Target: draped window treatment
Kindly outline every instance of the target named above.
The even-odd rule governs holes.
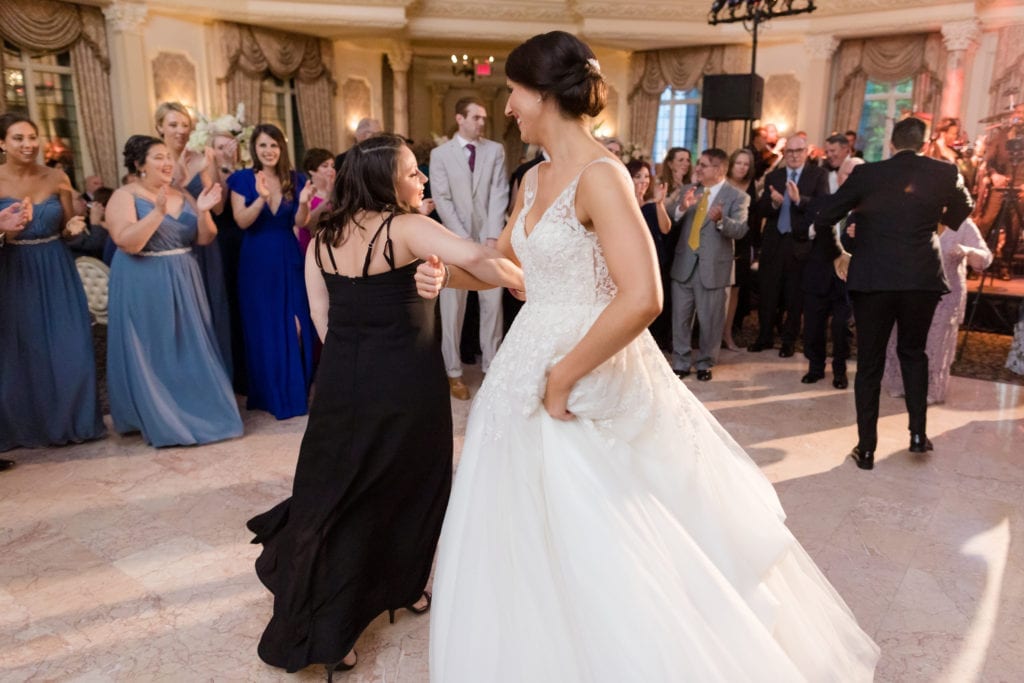
[[[329,66],[333,61],[331,43],[313,37],[218,21],[215,28],[218,43],[222,48],[227,66],[226,74],[219,80],[225,87],[228,109],[233,111],[239,102],[244,104],[248,123],[259,123],[261,82],[269,74],[281,80],[294,79],[299,120],[306,148],[319,147],[336,150],[335,131],[334,95],[337,89]]]
[[[704,46],[636,52],[632,56],[630,86],[628,97],[631,111],[629,141],[646,150],[652,150],[661,95],[667,87],[682,90],[701,88],[703,77],[708,74],[741,73],[750,69],[746,62],[750,52],[743,46]],[[715,136],[715,124],[709,121],[706,147],[710,147],[713,139],[718,146],[728,151],[742,145],[743,122],[723,122],[718,124]]]
[[[0,4],[0,37],[26,51],[40,53],[69,51],[77,98],[81,105],[80,115],[82,132],[97,174],[101,176],[106,186],[118,187],[117,151],[109,77],[110,67],[105,21],[100,9],[51,0],[3,0]],[[6,110],[4,89],[0,89],[0,113]]]
[[[858,130],[861,118],[867,81],[896,82],[910,78],[914,79],[913,100],[916,111],[929,114],[936,120],[940,109],[946,54],[940,33],[929,33],[842,41],[835,57],[833,130]]]
[[[989,90],[990,96],[989,115],[1005,111],[1010,101],[1008,92],[1016,88],[1014,102],[1024,102],[1024,24],[1004,26],[999,32],[991,85]]]

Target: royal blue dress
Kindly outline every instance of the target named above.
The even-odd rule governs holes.
[[[113,258],[110,281],[107,376],[110,405],[115,428],[120,433],[141,431],[144,439],[155,447],[202,444],[240,436],[244,431],[233,392],[218,349],[202,277],[192,249],[197,236],[197,216],[186,201],[178,218],[166,216],[138,256],[118,250]],[[135,209],[140,220],[154,209],[151,203],[136,196]]]
[[[33,219],[16,238],[10,238],[0,252],[0,451],[21,447],[41,447],[100,438],[105,433],[98,402],[95,361],[89,312],[83,287],[69,249],[59,238],[62,227],[62,204],[54,195],[35,205]],[[0,198],[0,211],[19,200]]]
[[[233,376],[233,361],[231,331],[231,320],[226,281],[219,241],[215,240],[206,246],[196,244],[192,247],[202,274],[219,351],[229,378]],[[197,199],[204,188],[201,176],[197,173],[186,186],[186,191]]]
[[[255,222],[244,230],[238,273],[239,299],[244,336],[248,379],[248,408],[266,410],[280,420],[308,413],[307,396],[312,377],[313,330],[304,281],[304,262],[293,231],[299,196],[306,182],[305,175],[293,174],[292,200],[283,199],[275,214],[266,203]],[[227,180],[228,187],[243,197],[247,206],[256,200],[255,174],[250,168],[233,173]]]

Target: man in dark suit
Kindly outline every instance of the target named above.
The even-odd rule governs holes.
[[[854,387],[859,441],[850,454],[860,468],[872,469],[877,440],[880,384],[885,362],[886,348],[894,323],[899,328],[897,351],[903,376],[906,406],[909,414],[910,452],[923,453],[933,448],[926,434],[928,360],[925,351],[928,329],[940,296],[949,290],[941,261],[937,231],[940,222],[955,231],[971,212],[972,201],[955,166],[919,155],[925,141],[925,123],[912,117],[895,124],[891,140],[895,155],[886,161],[858,166],[814,220],[818,239],[827,242],[828,253],[835,257],[835,272],[845,280],[853,302],[858,348],[858,369]],[[857,216],[853,256],[844,251],[829,228],[855,208]]]
[[[828,194],[827,172],[816,165],[807,165],[808,142],[804,137],[795,134],[787,140],[784,150],[784,164],[766,175],[764,192],[758,203],[758,214],[766,219],[762,238],[759,271],[760,302],[759,307],[759,334],[757,340],[748,347],[748,351],[757,352],[773,347],[773,334],[780,297],[785,310],[780,357],[790,357],[794,354],[795,342],[799,333],[802,304],[801,277],[811,246],[809,238],[810,215],[807,208],[814,199]]]
[[[808,361],[808,371],[800,381],[806,384],[812,384],[824,378],[826,358],[826,335],[831,318],[833,387],[845,390],[848,386],[846,362],[850,354],[850,328],[851,307],[845,283],[837,276],[833,264],[834,259],[829,243],[814,239],[803,277],[804,307],[804,355]],[[856,166],[865,163],[862,159],[846,155],[837,171],[836,189],[842,185]],[[853,213],[833,225],[845,247],[848,239],[845,232],[847,225],[855,221]],[[828,198],[823,196],[818,203],[828,202]]]
[[[696,367],[698,381],[709,381],[712,377],[711,367],[717,362],[723,334],[726,309],[726,289],[730,283],[734,258],[734,240],[742,238],[748,231],[749,196],[726,181],[725,176],[729,157],[722,149],[712,148],[703,152],[694,168],[696,184],[686,189],[680,203],[683,214],[675,228],[679,234],[670,273],[673,341],[672,368],[679,378],[688,376],[692,366]],[[694,312],[700,325],[700,350],[694,355],[691,345]]]

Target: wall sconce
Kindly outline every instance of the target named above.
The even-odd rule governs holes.
[[[486,60],[482,60],[475,58],[471,58],[464,53],[459,60],[458,55],[452,54],[450,59],[452,63],[451,67],[453,75],[468,77],[471,82],[475,82],[476,76],[487,77],[491,75],[494,56],[489,56]]]

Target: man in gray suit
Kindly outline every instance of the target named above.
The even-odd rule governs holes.
[[[495,245],[505,223],[505,211],[508,199],[508,181],[505,170],[504,149],[501,144],[482,138],[487,116],[483,101],[474,97],[464,97],[455,104],[455,117],[458,129],[452,139],[431,151],[429,170],[431,192],[442,223],[455,234],[490,246]],[[459,349],[466,304],[466,291],[445,288],[439,296],[442,322],[442,349],[452,396],[466,401],[471,394],[462,380],[462,367]],[[482,371],[487,371],[500,343],[502,326],[502,289],[479,291],[480,323],[480,341],[482,353]]]
[[[697,369],[697,380],[706,381],[712,379],[711,368],[717,360],[723,336],[726,307],[726,288],[731,284],[734,253],[734,240],[743,238],[748,230],[749,195],[725,181],[729,156],[721,149],[712,148],[703,152],[694,168],[695,184],[685,190],[680,201],[679,237],[671,269],[673,345],[672,368],[679,378],[688,376],[693,366]],[[694,361],[691,344],[694,310],[700,325],[700,348]]]

